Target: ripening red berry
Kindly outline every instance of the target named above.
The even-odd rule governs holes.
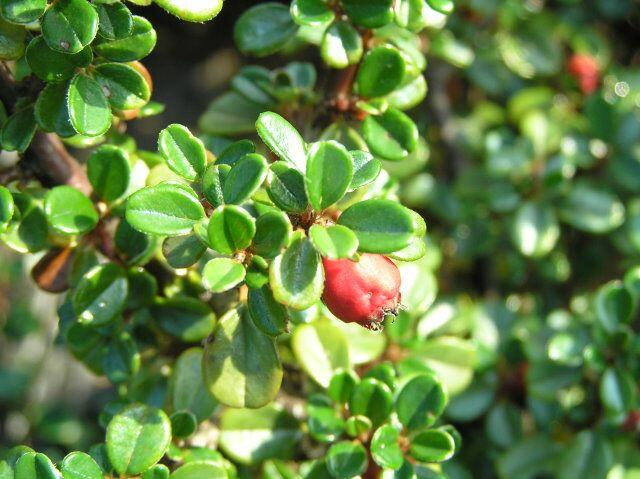
[[[400,286],[401,282],[400,273],[396,265],[385,256],[364,253],[357,262],[346,259],[334,260],[323,258],[325,277],[323,300],[330,311],[339,319],[347,323],[355,322],[369,329],[378,329],[386,314],[397,314],[400,304]]]
[[[591,94],[597,89],[600,81],[600,68],[596,59],[590,55],[584,54],[575,54],[570,57],[567,67],[569,74],[576,79],[582,92],[586,94]]]

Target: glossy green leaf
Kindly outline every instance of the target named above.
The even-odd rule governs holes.
[[[234,32],[234,39],[238,48],[242,53],[258,56],[266,56],[278,51],[295,35],[297,28],[292,19],[288,8],[282,4],[271,2],[266,2],[253,7],[243,13],[236,22]]]
[[[108,379],[114,384],[124,383],[137,374],[140,368],[141,358],[135,340],[126,332],[115,335],[109,342],[101,358],[100,365],[103,372]]]
[[[401,84],[404,78],[406,66],[405,61],[399,51],[395,48],[388,46],[379,46],[369,51],[365,56],[362,62],[356,78],[356,84],[360,95],[365,98],[373,98],[383,96],[390,93]]]
[[[142,404],[132,404],[114,416],[107,427],[106,436],[106,445],[110,463],[119,474],[134,475],[139,474],[155,464],[162,458],[171,441],[171,427],[169,419],[162,410]]]
[[[448,15],[452,13],[454,9],[455,5],[452,0],[426,0],[430,7],[438,12]]]
[[[365,434],[372,430],[373,426],[372,421],[368,417],[361,415],[355,415],[349,417],[345,423],[345,429],[348,435],[355,438],[360,437]]]
[[[359,62],[363,54],[363,43],[359,32],[353,26],[346,22],[342,21],[336,21],[325,31],[321,45],[321,53],[323,61],[331,67],[341,69]]]
[[[232,254],[249,246],[256,232],[256,221],[248,212],[240,207],[233,205],[225,205],[216,209],[212,215],[208,227],[208,236],[210,244],[216,251],[226,254]]]
[[[303,175],[297,170],[291,167],[286,162],[276,162],[271,165],[271,178],[267,190],[269,197],[277,207],[287,212],[299,213],[307,209],[308,203],[307,195],[305,189],[305,181]]]
[[[76,288],[72,299],[73,303],[73,309],[80,322],[98,326],[106,324],[114,320],[124,309],[126,302],[128,290],[128,283],[124,270],[113,263],[95,266],[81,279]]]
[[[249,289],[247,305],[251,318],[258,329],[260,329],[263,333],[274,337],[288,331],[289,325],[289,316],[285,307],[279,303],[275,301],[269,287],[265,286],[258,289]]]
[[[47,242],[48,228],[47,221],[43,209],[39,203],[34,200],[31,196],[19,193],[15,193],[12,195],[15,207],[14,214],[14,219],[3,233],[1,237],[4,244],[16,251],[23,253],[39,251],[45,247]]]
[[[47,0],[3,0],[0,4],[0,12],[3,18],[10,22],[20,24],[28,24],[37,20],[43,15],[47,6]]]
[[[94,71],[94,77],[108,100],[112,108],[120,110],[138,109],[144,106],[150,99],[151,93],[149,85],[144,77],[135,69],[129,65],[118,63],[104,63],[97,66]]]
[[[170,472],[167,466],[161,464],[157,464],[146,470],[141,476],[141,479],[170,479]]]
[[[208,165],[202,178],[202,187],[204,196],[214,208],[224,204],[224,195],[223,190],[226,178],[232,166],[225,164],[218,165],[217,163]]]
[[[559,214],[561,219],[575,228],[589,233],[600,234],[613,230],[624,222],[625,212],[623,204],[612,193],[580,183],[571,188],[568,195],[560,205]]]
[[[303,173],[306,171],[307,154],[305,144],[302,138],[298,132],[288,121],[278,114],[273,112],[263,112],[258,118],[256,122],[256,128],[259,135],[262,140],[278,157]]]
[[[172,436],[179,438],[188,438],[194,434],[198,426],[197,420],[194,414],[186,410],[175,411],[170,417]]]
[[[442,385],[436,377],[431,375],[419,375],[409,381],[400,391],[396,400],[396,409],[400,422],[408,428],[414,430],[431,425],[443,411],[447,401],[447,397]]]
[[[358,442],[342,441],[331,446],[327,452],[327,467],[332,476],[337,479],[349,479],[360,475],[366,471],[368,461],[366,449]]]
[[[178,235],[190,233],[195,224],[204,218],[204,210],[193,191],[187,186],[173,182],[164,182],[152,187],[144,188],[136,192],[129,197],[127,202],[126,217],[131,226],[139,230],[150,234],[165,235]]]
[[[602,376],[599,390],[600,398],[607,411],[616,414],[622,414],[629,411],[636,406],[637,398],[637,389],[632,376],[627,371],[617,368],[608,367]]]
[[[51,49],[64,53],[77,53],[91,43],[97,34],[99,21],[97,12],[87,0],[60,0],[51,6],[46,12],[42,20],[42,33],[45,41]]]
[[[269,211],[256,219],[256,233],[253,240],[253,248],[258,255],[268,258],[276,257],[288,243],[292,232],[292,226],[288,216],[284,213],[280,211]]]
[[[163,254],[169,265],[174,268],[186,268],[195,264],[203,255],[208,248],[196,234],[190,234],[181,236],[169,237],[164,240],[162,247]]]
[[[373,0],[369,1],[361,0],[344,0],[342,3],[345,12],[354,23],[360,26],[368,28],[377,28],[385,25],[393,20],[392,0]]]
[[[220,447],[228,457],[242,464],[258,464],[266,459],[277,457],[288,457],[293,449],[302,436],[299,423],[295,418],[275,404],[257,410],[245,409],[228,409],[222,414],[220,422]]]
[[[237,161],[232,167],[225,179],[223,189],[223,194],[225,203],[232,204],[240,204],[250,199],[253,195],[266,179],[268,170],[268,165],[266,160],[263,156],[256,154],[249,154]]]
[[[77,74],[72,80],[70,84],[67,96],[67,104],[71,123],[78,133],[88,136],[98,136],[103,134],[111,127],[112,116],[110,107],[107,99],[99,84],[93,79],[83,74]]]
[[[559,460],[558,479],[577,479],[586,477],[595,478],[603,478],[607,477],[614,460],[612,449],[607,440],[597,433],[589,430],[585,430],[578,433],[570,444],[563,452]]]
[[[203,22],[214,18],[220,11],[223,5],[223,0],[155,0],[157,4],[172,14],[183,20],[194,22]]]
[[[330,23],[335,19],[335,14],[323,0],[292,0],[290,12],[292,19],[299,25],[303,26],[320,27]]]
[[[465,389],[471,382],[476,361],[476,349],[473,344],[469,341],[454,337],[443,336],[429,340],[423,342],[416,356],[423,360],[426,365],[435,372],[442,382],[449,394],[453,395],[458,393]],[[408,295],[404,294],[403,300]]]
[[[560,235],[560,229],[554,212],[549,206],[540,204],[530,203],[525,203],[517,210],[512,229],[512,239],[522,254],[533,257],[542,257],[552,251]]]
[[[130,35],[112,40],[102,39],[96,42],[95,47],[96,52],[108,60],[116,62],[126,62],[139,60],[147,56],[154,49],[157,39],[157,35],[150,22],[144,18],[139,16],[133,16],[133,24]]]
[[[65,457],[60,466],[63,479],[103,479],[103,473],[100,467],[91,456],[82,452],[72,452]]]
[[[157,298],[155,302],[150,309],[151,314],[158,326],[164,331],[173,336],[178,338],[184,342],[193,343],[200,341],[207,337],[213,330],[216,324],[216,316],[208,306],[203,302],[195,298],[176,296],[171,298]]]
[[[393,201],[384,199],[370,199],[355,204],[343,212],[339,219],[338,224],[345,226],[352,230],[358,238],[360,251],[375,253],[388,253],[399,250],[407,246],[411,241],[415,230],[411,215],[406,208]]]
[[[596,296],[596,308],[597,318],[604,329],[609,333],[613,333],[619,325],[630,322],[634,307],[634,300],[631,294],[622,283],[615,281],[600,288]]]
[[[105,3],[96,5],[99,21],[99,27],[98,32],[100,36],[108,40],[112,40],[126,37],[130,35],[133,27],[133,18],[128,8],[121,1],[116,1],[112,3]]]
[[[259,115],[264,111],[264,107],[250,100],[235,92],[227,92],[219,97],[211,103],[205,113],[200,117],[199,124],[199,128],[203,131],[207,133],[219,135],[236,135],[240,134],[253,133],[255,128],[255,123]]]
[[[428,88],[426,80],[424,76],[420,74],[413,78],[405,79],[401,85],[388,95],[386,96],[389,106],[401,110],[408,110],[413,108],[420,104],[426,97]]]
[[[372,156],[369,152],[359,150],[349,151],[352,158],[354,170],[354,174],[348,189],[348,191],[353,191],[374,181],[378,176],[382,168],[381,162]]]
[[[525,478],[534,477],[545,472],[551,473],[557,470],[557,458],[558,446],[549,436],[542,434],[537,434],[523,440],[513,445],[499,460],[497,464],[499,473],[502,477],[517,478]]]
[[[417,33],[425,27],[427,23],[428,13],[425,0],[400,0],[394,3],[394,7],[395,23],[401,27]]]
[[[406,115],[397,109],[389,108],[382,115],[378,116],[369,115],[363,123],[363,135],[373,153],[385,159],[393,161],[397,161],[401,160],[416,149],[418,142],[418,131],[414,122]]]
[[[398,470],[403,465],[404,459],[402,451],[398,442],[399,438],[399,433],[397,429],[390,424],[386,424],[377,429],[372,438],[371,443],[371,454],[374,461],[380,466],[386,469]]]
[[[98,221],[98,213],[94,207],[90,199],[78,190],[69,186],[57,186],[48,191],[45,197],[45,214],[50,225],[57,231],[64,234],[81,234],[91,230],[95,227]]]
[[[493,406],[487,415],[485,428],[488,438],[495,444],[502,448],[506,449],[519,441],[522,437],[522,423],[521,412],[517,407],[506,401],[501,401]],[[448,407],[447,416],[449,411]]]
[[[43,80],[48,82],[65,80],[71,78],[75,73],[78,68],[83,68],[90,64],[93,58],[91,47],[86,47],[77,53],[73,54],[63,53],[50,49],[41,35],[30,41],[26,51],[26,59],[33,73]]]
[[[208,390],[220,403],[236,408],[259,408],[271,402],[280,388],[283,374],[282,368],[273,339],[263,334],[253,323],[246,309],[232,309],[221,318],[213,340],[206,345],[203,360],[203,373]]]
[[[166,128],[160,133],[157,147],[166,160],[170,168],[179,175],[191,181],[192,181],[204,173],[206,165],[206,151],[202,142],[189,131],[185,126],[174,124]]]
[[[327,389],[327,394],[335,401],[341,404],[347,403],[355,386],[356,386],[359,381],[357,374],[351,370],[347,369],[338,371],[332,376]]]
[[[409,451],[412,457],[423,462],[440,462],[445,461],[453,456],[455,449],[455,443],[451,435],[444,431],[439,429],[430,429],[419,432],[410,438],[411,443]]]
[[[215,479],[226,479],[228,476],[223,466],[214,462],[208,461],[193,461],[185,464],[178,468],[171,474],[170,479],[196,479],[200,478]]]
[[[2,149],[6,151],[16,151],[23,153],[29,146],[34,136],[37,127],[35,119],[33,107],[26,107],[12,114],[3,125],[0,133],[1,137]]]
[[[345,422],[341,415],[334,406],[330,398],[320,394],[310,395],[307,401],[306,407],[307,419],[307,425],[310,435],[317,441],[327,443],[333,442],[344,432]]]
[[[308,200],[316,211],[321,211],[335,203],[343,197],[353,178],[353,165],[350,154],[343,146],[336,142],[316,142],[309,148],[305,179],[305,188]]]
[[[380,425],[388,419],[393,407],[393,399],[391,391],[387,385],[377,379],[371,378],[366,378],[356,385],[349,400],[349,409],[351,414],[365,416],[369,418],[375,427]]]
[[[22,57],[25,51],[25,45],[26,29],[22,26],[13,24],[6,21],[0,17],[0,35],[3,40],[0,44],[0,60],[17,60]]]
[[[48,83],[39,96],[36,102],[34,111],[36,122],[41,129],[48,132],[54,132],[61,137],[66,138],[71,137],[77,134],[76,130],[71,123],[66,97],[69,87],[69,81]]]
[[[8,224],[11,220],[14,214],[15,210],[15,206],[13,198],[10,191],[5,187],[0,185],[0,231],[2,231]]]
[[[87,164],[87,174],[95,193],[103,200],[109,202],[114,201],[123,196],[128,189],[131,176],[131,167],[127,155],[124,150],[116,146],[110,145],[104,145],[97,149],[89,158]]]
[[[275,258],[270,267],[270,284],[277,301],[297,310],[307,309],[319,300],[322,293],[324,281],[324,273],[318,252],[314,248],[310,240],[302,237],[293,241],[286,250]]]
[[[16,461],[14,471],[15,479],[57,479],[61,476],[58,471],[48,457],[42,453],[26,452]]]
[[[202,366],[203,350],[200,348],[190,348],[181,354],[175,363],[169,380],[168,389],[168,394],[173,410],[189,410],[195,415],[198,421],[202,421],[210,417],[216,409],[217,403],[208,392],[203,380],[202,371]]]
[[[202,271],[203,283],[206,289],[214,293],[221,293],[229,290],[241,283],[245,279],[246,271],[242,263],[232,259],[226,258],[214,258],[207,263]]]
[[[310,238],[318,252],[323,256],[331,259],[352,258],[358,250],[358,240],[356,236],[350,229],[340,225],[327,226],[313,225],[309,231]]]
[[[246,156],[255,152],[255,146],[251,140],[241,140],[232,143],[221,152],[216,159],[216,165],[227,165],[232,166]]]

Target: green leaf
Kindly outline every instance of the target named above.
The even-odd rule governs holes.
[[[94,152],[89,158],[87,164],[87,175],[95,193],[103,200],[107,202],[112,202],[123,196],[128,191],[131,175],[131,167],[126,152],[122,149],[113,145],[103,145]]]
[[[410,438],[411,443],[409,451],[412,457],[422,462],[440,462],[448,460],[453,456],[455,449],[455,442],[451,435],[444,431],[439,429],[430,429],[419,432]]]
[[[26,50],[26,60],[34,74],[43,80],[48,82],[65,80],[73,77],[78,68],[83,68],[89,65],[93,59],[93,54],[90,47],[86,47],[77,53],[73,54],[63,53],[53,50],[47,46],[43,36],[39,36],[31,40]]]
[[[393,405],[393,400],[391,391],[385,383],[373,378],[365,378],[355,387],[349,401],[349,410],[352,415],[362,415],[370,418],[374,427],[378,426],[387,420],[392,411]]]
[[[562,220],[579,230],[595,234],[602,234],[617,228],[624,222],[625,210],[623,205],[616,196],[608,192],[583,183],[578,183],[571,188],[568,195],[560,204],[559,215]]]
[[[283,211],[268,211],[256,219],[256,233],[253,240],[253,248],[257,254],[266,258],[271,258],[277,256],[288,243],[292,232],[292,226],[288,216]]]
[[[309,397],[306,405],[307,419],[307,424],[310,435],[317,441],[327,443],[333,442],[344,432],[345,422],[341,415],[334,406],[330,398],[320,394],[315,394]]]
[[[313,225],[309,231],[310,238],[318,252],[323,256],[331,259],[352,258],[358,250],[358,240],[355,234],[348,228],[338,225],[329,226]]]
[[[275,404],[257,410],[241,409],[226,409],[220,418],[220,447],[228,457],[242,464],[258,464],[267,459],[277,457],[287,457],[302,437],[299,423],[295,418]]]
[[[219,97],[211,103],[205,113],[200,117],[199,124],[199,128],[206,133],[220,135],[235,135],[253,133],[255,129],[255,123],[257,118],[264,110],[263,106],[247,99],[235,92],[227,92]]]
[[[131,379],[139,371],[141,359],[136,343],[128,333],[124,332],[116,335],[110,340],[101,359],[100,363],[102,371],[111,382],[115,384],[122,383]]]
[[[265,334],[275,337],[285,332],[288,332],[289,317],[286,308],[275,300],[269,286],[264,286],[258,289],[249,289],[247,305],[251,318],[258,329],[259,329]]]
[[[342,441],[331,446],[327,452],[327,467],[332,476],[337,479],[349,479],[360,475],[366,471],[368,461],[366,449],[358,442]]]
[[[390,253],[401,249],[407,246],[413,238],[415,229],[411,215],[408,209],[393,201],[384,199],[370,199],[354,204],[343,212],[338,221],[339,224],[347,227],[355,233],[359,242],[359,250],[372,253]]]
[[[471,342],[455,337],[442,336],[431,340],[424,341],[420,347],[419,352],[416,356],[423,360],[426,365],[436,372],[437,376],[442,382],[449,394],[454,395],[460,392],[466,388],[472,380],[474,367],[476,360],[476,348]]]
[[[179,438],[188,438],[194,434],[198,426],[197,420],[194,414],[187,410],[175,411],[170,417],[172,436]]]
[[[380,116],[369,115],[364,121],[362,126],[364,137],[372,152],[373,153],[385,159],[393,161],[398,161],[404,159],[407,155],[415,150],[418,144],[418,129],[414,122],[405,114],[394,108],[389,108]]]
[[[64,53],[78,53],[93,41],[98,31],[99,20],[97,12],[87,0],[60,0],[52,5],[46,12],[42,20],[42,33],[45,41],[51,49]]]
[[[305,211],[308,205],[308,201],[305,189],[305,181],[303,175],[296,169],[289,167],[287,163],[283,162],[276,162],[271,165],[271,178],[267,190],[269,197],[277,207],[287,212],[298,213]]]
[[[236,22],[234,32],[234,40],[239,50],[243,53],[258,56],[266,56],[274,53],[281,49],[296,33],[297,27],[292,21],[289,10],[285,5],[272,2],[267,2],[253,7],[243,13]]]
[[[407,29],[413,32],[417,33],[427,25],[427,19],[429,14],[425,0],[400,0],[395,2],[394,9],[395,20],[396,24],[403,28]]]
[[[99,84],[93,79],[82,74],[77,74],[72,80],[70,84],[67,96],[67,106],[71,123],[78,133],[88,136],[99,136],[105,133],[111,127],[112,115],[109,103]]]
[[[448,15],[452,13],[454,9],[455,5],[452,0],[426,0],[428,5],[433,9],[443,14]]]
[[[620,281],[614,281],[600,288],[595,298],[597,318],[604,329],[609,333],[613,333],[619,325],[628,323],[631,319],[634,308],[634,299],[628,289]]]
[[[170,472],[168,467],[162,464],[157,464],[146,470],[141,476],[140,475],[141,479],[170,479]]]
[[[60,466],[63,479],[103,479],[103,473],[100,467],[91,456],[82,452],[72,452],[65,457]]]
[[[307,154],[305,144],[302,138],[298,132],[288,121],[278,114],[273,112],[265,112],[260,114],[256,122],[256,128],[259,135],[263,142],[281,159],[285,161],[303,173],[306,171]]]
[[[292,19],[300,26],[321,27],[330,23],[334,20],[335,14],[323,0],[292,0],[290,11]]]
[[[101,39],[94,44],[96,52],[108,60],[116,62],[128,62],[142,59],[148,55],[154,48],[157,40],[157,35],[150,22],[144,18],[139,16],[133,16],[133,25],[130,34],[125,37],[112,40],[105,39]]]
[[[297,310],[307,309],[319,300],[322,293],[324,282],[324,272],[319,255],[312,245],[311,241],[305,238],[298,238],[292,242],[286,250],[275,258],[270,267],[270,284],[277,301]]]
[[[501,477],[519,479],[526,479],[535,477],[545,472],[550,474],[557,472],[557,463],[556,459],[558,450],[558,446],[549,436],[542,434],[537,434],[523,440],[512,446],[506,454],[502,455],[497,463],[497,468]]]
[[[359,381],[359,378],[355,372],[349,369],[337,371],[332,377],[327,388],[327,394],[335,401],[341,404],[346,404],[350,397],[354,388]]]
[[[347,339],[343,332],[329,320],[325,318],[320,318],[310,323],[297,326],[293,333],[291,346],[297,361],[305,372],[315,381],[325,388],[329,386],[330,382],[336,371],[349,368],[349,351]]]
[[[66,96],[69,88],[69,81],[48,83],[39,96],[35,106],[35,118],[38,125],[44,131],[57,133],[61,137],[68,138],[78,134],[71,123]]]
[[[202,179],[202,188],[204,196],[211,205],[215,208],[224,204],[224,196],[223,189],[226,178],[232,166],[225,164],[215,164],[211,163],[206,169]]]
[[[85,196],[81,191],[69,186],[57,186],[48,191],[46,195],[44,204],[45,214],[50,225],[57,231],[63,234],[81,234],[92,230],[96,225],[99,219],[98,214],[90,199]]]
[[[125,306],[128,292],[128,283],[124,270],[113,263],[95,266],[79,282],[74,292],[72,300],[73,304],[73,309],[80,322],[98,326],[110,323],[122,312]]]
[[[368,417],[361,415],[355,415],[349,417],[345,423],[345,429],[348,435],[355,438],[360,437],[364,434],[372,430],[373,426],[372,421]]]
[[[216,317],[212,310],[203,302],[195,298],[183,296],[176,296],[169,298],[157,298],[155,302],[150,309],[151,314],[155,322],[162,330],[183,341],[189,343],[199,342],[208,336],[214,330],[216,323]]]
[[[157,4],[172,14],[183,20],[194,22],[202,22],[207,21],[215,17],[220,11],[223,5],[223,0],[217,0],[154,0]]]
[[[549,400],[556,400],[560,390],[579,383],[582,373],[579,367],[562,366],[551,362],[543,361],[538,361],[531,364],[531,367],[527,370],[526,381],[529,394],[534,397]]]
[[[126,212],[126,218],[130,225],[140,231],[151,234],[164,235],[181,235],[190,233],[194,225],[205,218],[204,209],[193,191],[187,186],[173,182],[164,182],[152,187],[148,187],[137,191],[128,198]]]
[[[526,202],[522,204],[516,213],[512,229],[512,238],[515,244],[523,255],[533,257],[541,257],[546,255],[552,251],[555,246],[560,235],[560,229],[553,209],[547,205]]]
[[[186,235],[166,238],[163,243],[162,248],[163,254],[169,265],[174,268],[187,268],[195,264],[203,255],[207,249],[207,247],[196,234]]]
[[[249,246],[256,232],[256,223],[254,218],[245,210],[239,206],[231,205],[225,205],[216,209],[212,215],[208,227],[208,235],[211,246],[217,251],[224,254],[232,254]]]
[[[231,82],[231,88],[246,99],[259,105],[263,106],[263,110],[267,110],[275,105],[275,99],[272,95],[271,87],[273,82],[270,70],[260,66],[250,65],[242,68],[233,78]],[[249,140],[243,140],[250,143]]]
[[[363,54],[363,43],[359,32],[353,26],[346,22],[342,21],[336,21],[325,31],[321,45],[321,53],[323,61],[331,67],[341,69],[359,62]]]
[[[47,221],[44,212],[39,203],[34,200],[31,196],[19,193],[12,193],[15,206],[14,218],[7,228],[2,234],[2,239],[5,244],[14,250],[23,253],[39,251],[45,247],[47,242],[48,228]]]
[[[47,0],[3,0],[0,4],[0,14],[9,22],[20,24],[29,24],[39,19],[44,13],[47,6]]]
[[[374,181],[378,176],[382,168],[381,162],[373,157],[369,152],[357,150],[349,151],[352,158],[354,170],[354,174],[348,189],[348,191],[353,191]]]
[[[226,177],[224,182],[223,193],[225,203],[232,204],[241,204],[250,199],[253,195],[266,179],[268,171],[268,165],[266,159],[261,155],[252,153],[237,161],[232,167]]]
[[[193,182],[198,177],[204,173],[206,165],[206,150],[201,140],[191,134],[191,132],[183,125],[173,124],[161,131],[159,136],[158,147],[160,152],[166,160],[170,168],[179,175]]]
[[[203,362],[203,373],[208,390],[220,403],[236,408],[259,408],[271,402],[280,388],[283,374],[282,368],[273,339],[265,335],[256,328],[245,309],[232,309],[221,318],[213,340],[206,344]]]
[[[227,472],[221,464],[209,461],[193,461],[185,464],[178,468],[171,474],[170,479],[197,479],[201,478],[212,479],[227,479],[228,477]]]
[[[621,369],[609,367],[605,371],[601,378],[599,392],[601,400],[607,411],[616,414],[623,414],[630,411],[636,406],[637,398],[636,387],[632,375],[626,371]]]
[[[305,179],[305,189],[309,201],[316,211],[321,211],[337,202],[343,197],[353,178],[353,165],[351,157],[348,152],[341,144],[332,141],[315,143],[309,148]]]
[[[99,21],[99,27],[98,32],[101,37],[109,40],[113,40],[126,37],[130,35],[133,27],[133,18],[128,8],[121,1],[116,1],[113,3],[105,3],[96,5]]]
[[[0,185],[0,232],[8,225],[12,218],[14,214],[15,210],[15,206],[13,198],[10,191],[4,186]]]
[[[15,479],[57,479],[61,476],[49,458],[44,454],[32,452],[25,452],[16,462],[14,471]]]
[[[362,62],[356,78],[356,84],[359,94],[365,98],[373,98],[383,96],[390,93],[401,84],[404,78],[406,66],[405,61],[399,51],[395,48],[388,46],[379,46],[369,51],[365,56]]]
[[[112,108],[119,110],[139,109],[149,102],[151,95],[151,91],[146,79],[135,69],[128,65],[119,63],[104,63],[97,66],[94,71],[94,78],[101,87],[104,94],[107,98]]]
[[[399,433],[396,428],[389,424],[385,424],[375,431],[371,443],[371,454],[374,461],[380,466],[386,469],[390,469],[397,470],[401,468],[404,462],[403,454],[398,442],[399,438]]]
[[[246,271],[242,263],[232,259],[226,258],[214,258],[207,263],[202,271],[203,283],[206,289],[214,293],[221,293],[229,290],[241,283],[245,279]]]
[[[421,73],[414,78],[406,78],[401,85],[388,95],[386,96],[389,106],[401,110],[408,110],[413,108],[420,104],[426,97],[428,88],[425,78]]]
[[[217,407],[217,403],[208,392],[203,380],[202,367],[203,349],[194,347],[183,352],[175,362],[168,384],[168,397],[174,411],[185,410],[191,411],[196,417],[199,422],[203,421],[210,417]]]
[[[25,51],[25,43],[26,29],[22,26],[16,25],[8,22],[0,17],[0,37],[2,38],[2,42],[0,42],[0,60],[17,60],[22,57]]]
[[[34,115],[34,108],[30,106],[15,112],[8,118],[2,127],[1,136],[2,149],[6,151],[17,151],[21,153],[25,152],[29,146],[34,136],[37,127]]]
[[[365,28],[379,28],[391,22],[393,18],[392,0],[343,0],[342,3],[345,12],[354,23]]]
[[[578,479],[586,477],[597,479],[603,479],[607,477],[614,460],[612,448],[607,441],[596,432],[588,430],[584,430],[577,434],[570,445],[563,452],[559,461],[559,467],[557,471],[559,479]]]
[[[131,476],[139,474],[155,464],[162,458],[171,441],[171,427],[169,419],[162,410],[142,404],[132,404],[114,416],[107,427],[106,436],[106,446],[109,460],[114,469],[120,474]]]
[[[240,160],[246,156],[255,152],[255,146],[251,140],[241,140],[232,143],[221,152],[216,159],[215,163],[218,165],[226,165],[233,166]]]
[[[447,396],[443,387],[439,380],[433,375],[420,375],[413,378],[401,389],[396,400],[396,409],[400,422],[409,429],[415,430],[432,425],[435,421],[443,412],[447,402]]]

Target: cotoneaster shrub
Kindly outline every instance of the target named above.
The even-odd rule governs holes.
[[[633,478],[640,473],[638,391],[640,373],[638,233],[640,79],[628,25],[638,25],[639,15],[630,1],[483,2],[439,0],[302,0],[291,3],[258,2],[236,19],[233,41],[247,59],[274,55],[271,69],[248,62],[199,118],[197,132],[173,123],[160,130],[157,151],[143,151],[126,131],[126,123],[161,113],[164,107],[152,100],[153,79],[141,62],[158,40],[152,23],[114,0],[0,0],[0,99],[4,107],[0,137],[4,157],[19,161],[0,172],[0,240],[16,252],[39,255],[30,275],[40,289],[61,295],[55,342],[111,386],[97,423],[100,431],[82,451],[56,441],[54,416],[33,424],[33,448],[8,443],[0,455],[0,479],[138,477],[143,479],[262,478]],[[229,6],[215,0],[155,0],[158,5],[185,21],[208,21]],[[16,371],[0,372],[0,400],[19,410],[25,379]],[[340,304],[355,296],[384,299],[371,315]],[[372,262],[380,264],[380,278],[333,279]],[[9,338],[23,335],[16,319],[4,326]]]

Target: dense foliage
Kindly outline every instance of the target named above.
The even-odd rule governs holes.
[[[154,25],[118,0],[0,0],[0,98],[1,102],[0,241],[15,252],[38,255],[30,274],[41,290],[61,294],[55,343],[107,383],[100,414],[69,441],[71,419],[32,413],[22,402],[30,385],[29,367],[0,368],[0,428],[30,414],[26,447],[0,443],[0,479],[138,477],[143,479],[288,478],[584,478],[633,479],[640,475],[638,380],[640,373],[640,265],[640,72],[634,47],[640,15],[630,0],[565,0],[551,3],[491,0],[294,0],[292,4],[259,2],[236,18],[234,44],[249,60],[199,118],[197,133],[180,124],[169,125],[159,131],[157,151],[143,151],[126,131],[126,122],[159,114],[164,107],[152,100],[153,80],[141,62],[157,44]],[[372,323],[348,324],[333,316],[322,302],[327,261],[359,258],[366,254],[387,255],[400,269],[402,310]],[[2,325],[0,360],[35,328],[28,305],[17,302]],[[209,21],[225,6],[217,0],[154,0],[161,7],[185,21]],[[2,282],[17,288],[21,265],[1,270]],[[138,8],[151,0],[128,0]]]

